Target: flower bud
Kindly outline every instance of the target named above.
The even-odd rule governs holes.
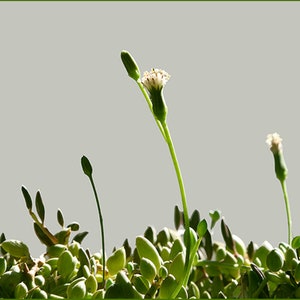
[[[129,77],[130,77],[136,81],[140,78],[140,73],[139,68],[130,53],[124,50],[121,53],[121,59],[125,67]]]
[[[269,145],[274,157],[275,169],[276,177],[280,180],[278,181],[282,182],[286,179],[288,171],[284,160],[282,148],[282,139],[277,132],[272,134],[269,134],[267,137],[266,143]]]

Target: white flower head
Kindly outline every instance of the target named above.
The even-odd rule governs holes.
[[[268,134],[266,142],[270,147],[270,149],[273,153],[277,153],[281,151],[282,149],[282,139],[279,134],[275,132],[276,133],[270,134]]]
[[[150,93],[153,89],[160,91],[166,84],[170,77],[170,75],[165,71],[160,69],[156,69],[152,68],[150,72],[146,71],[142,79],[142,83],[147,89]]]

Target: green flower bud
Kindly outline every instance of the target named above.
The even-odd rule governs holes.
[[[129,77],[130,77],[136,81],[140,78],[140,72],[139,68],[137,64],[129,52],[128,52],[124,50],[121,53],[121,59],[124,65]]]
[[[166,120],[168,110],[164,98],[163,93],[163,89],[170,77],[168,73],[163,70],[157,69],[153,69],[149,72],[145,72],[142,81],[143,84],[148,91],[150,99],[152,103],[152,110],[155,117],[163,124]]]
[[[273,133],[275,134],[269,134],[266,141],[267,143],[270,147],[271,152],[272,152],[274,157],[275,171],[276,177],[280,180],[278,181],[282,182],[286,179],[288,171],[285,163],[282,148],[282,140],[278,133]]]
[[[81,161],[82,168],[84,173],[89,177],[93,176],[92,175],[92,171],[93,172],[92,166],[90,162],[86,156],[82,156]]]

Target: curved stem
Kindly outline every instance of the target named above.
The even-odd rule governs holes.
[[[105,282],[105,243],[104,232],[104,228],[103,219],[100,206],[98,195],[96,189],[92,176],[89,176],[89,177],[93,190],[97,205],[98,214],[99,216],[101,233],[102,243],[102,258],[103,270],[102,274],[103,278],[103,286]]]
[[[281,181],[280,181],[283,192],[286,209],[287,218],[288,230],[288,242],[291,246],[292,238],[292,223],[290,210],[289,201],[286,184],[286,182],[287,181],[283,180]]]

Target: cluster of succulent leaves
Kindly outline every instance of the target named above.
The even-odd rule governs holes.
[[[45,209],[40,192],[36,193],[35,204],[37,215],[33,210],[32,199],[26,188],[21,187],[28,211],[34,222],[34,230],[38,238],[46,247],[46,252],[36,259],[31,257],[29,247],[21,241],[8,239],[2,233],[0,243],[0,298],[16,298],[20,299],[31,298],[47,299],[82,298],[90,299],[117,298],[174,298],[174,292],[182,280],[185,273],[185,239],[183,233],[183,213],[176,205],[174,214],[175,230],[165,228],[158,232],[151,225],[146,229],[143,235],[136,237],[135,247],[131,248],[127,239],[120,248],[114,250],[103,265],[101,253],[91,254],[89,250],[82,247],[81,243],[88,232],[77,233],[70,241],[71,232],[79,230],[79,224],[74,222],[66,226],[62,212],[58,209],[57,220],[62,229],[58,233],[52,234],[45,225]],[[190,237],[191,247],[197,250],[187,282],[180,288],[176,298],[295,298],[300,297],[300,237],[293,238],[292,245],[281,243],[275,249],[266,241],[259,247],[252,242],[246,247],[242,240],[233,234],[218,211],[210,211],[210,225],[208,229],[206,221],[200,219],[200,214],[196,209],[190,217]],[[214,242],[212,238],[214,228],[219,222],[224,242]],[[105,279],[103,279],[103,268],[105,268]]]

